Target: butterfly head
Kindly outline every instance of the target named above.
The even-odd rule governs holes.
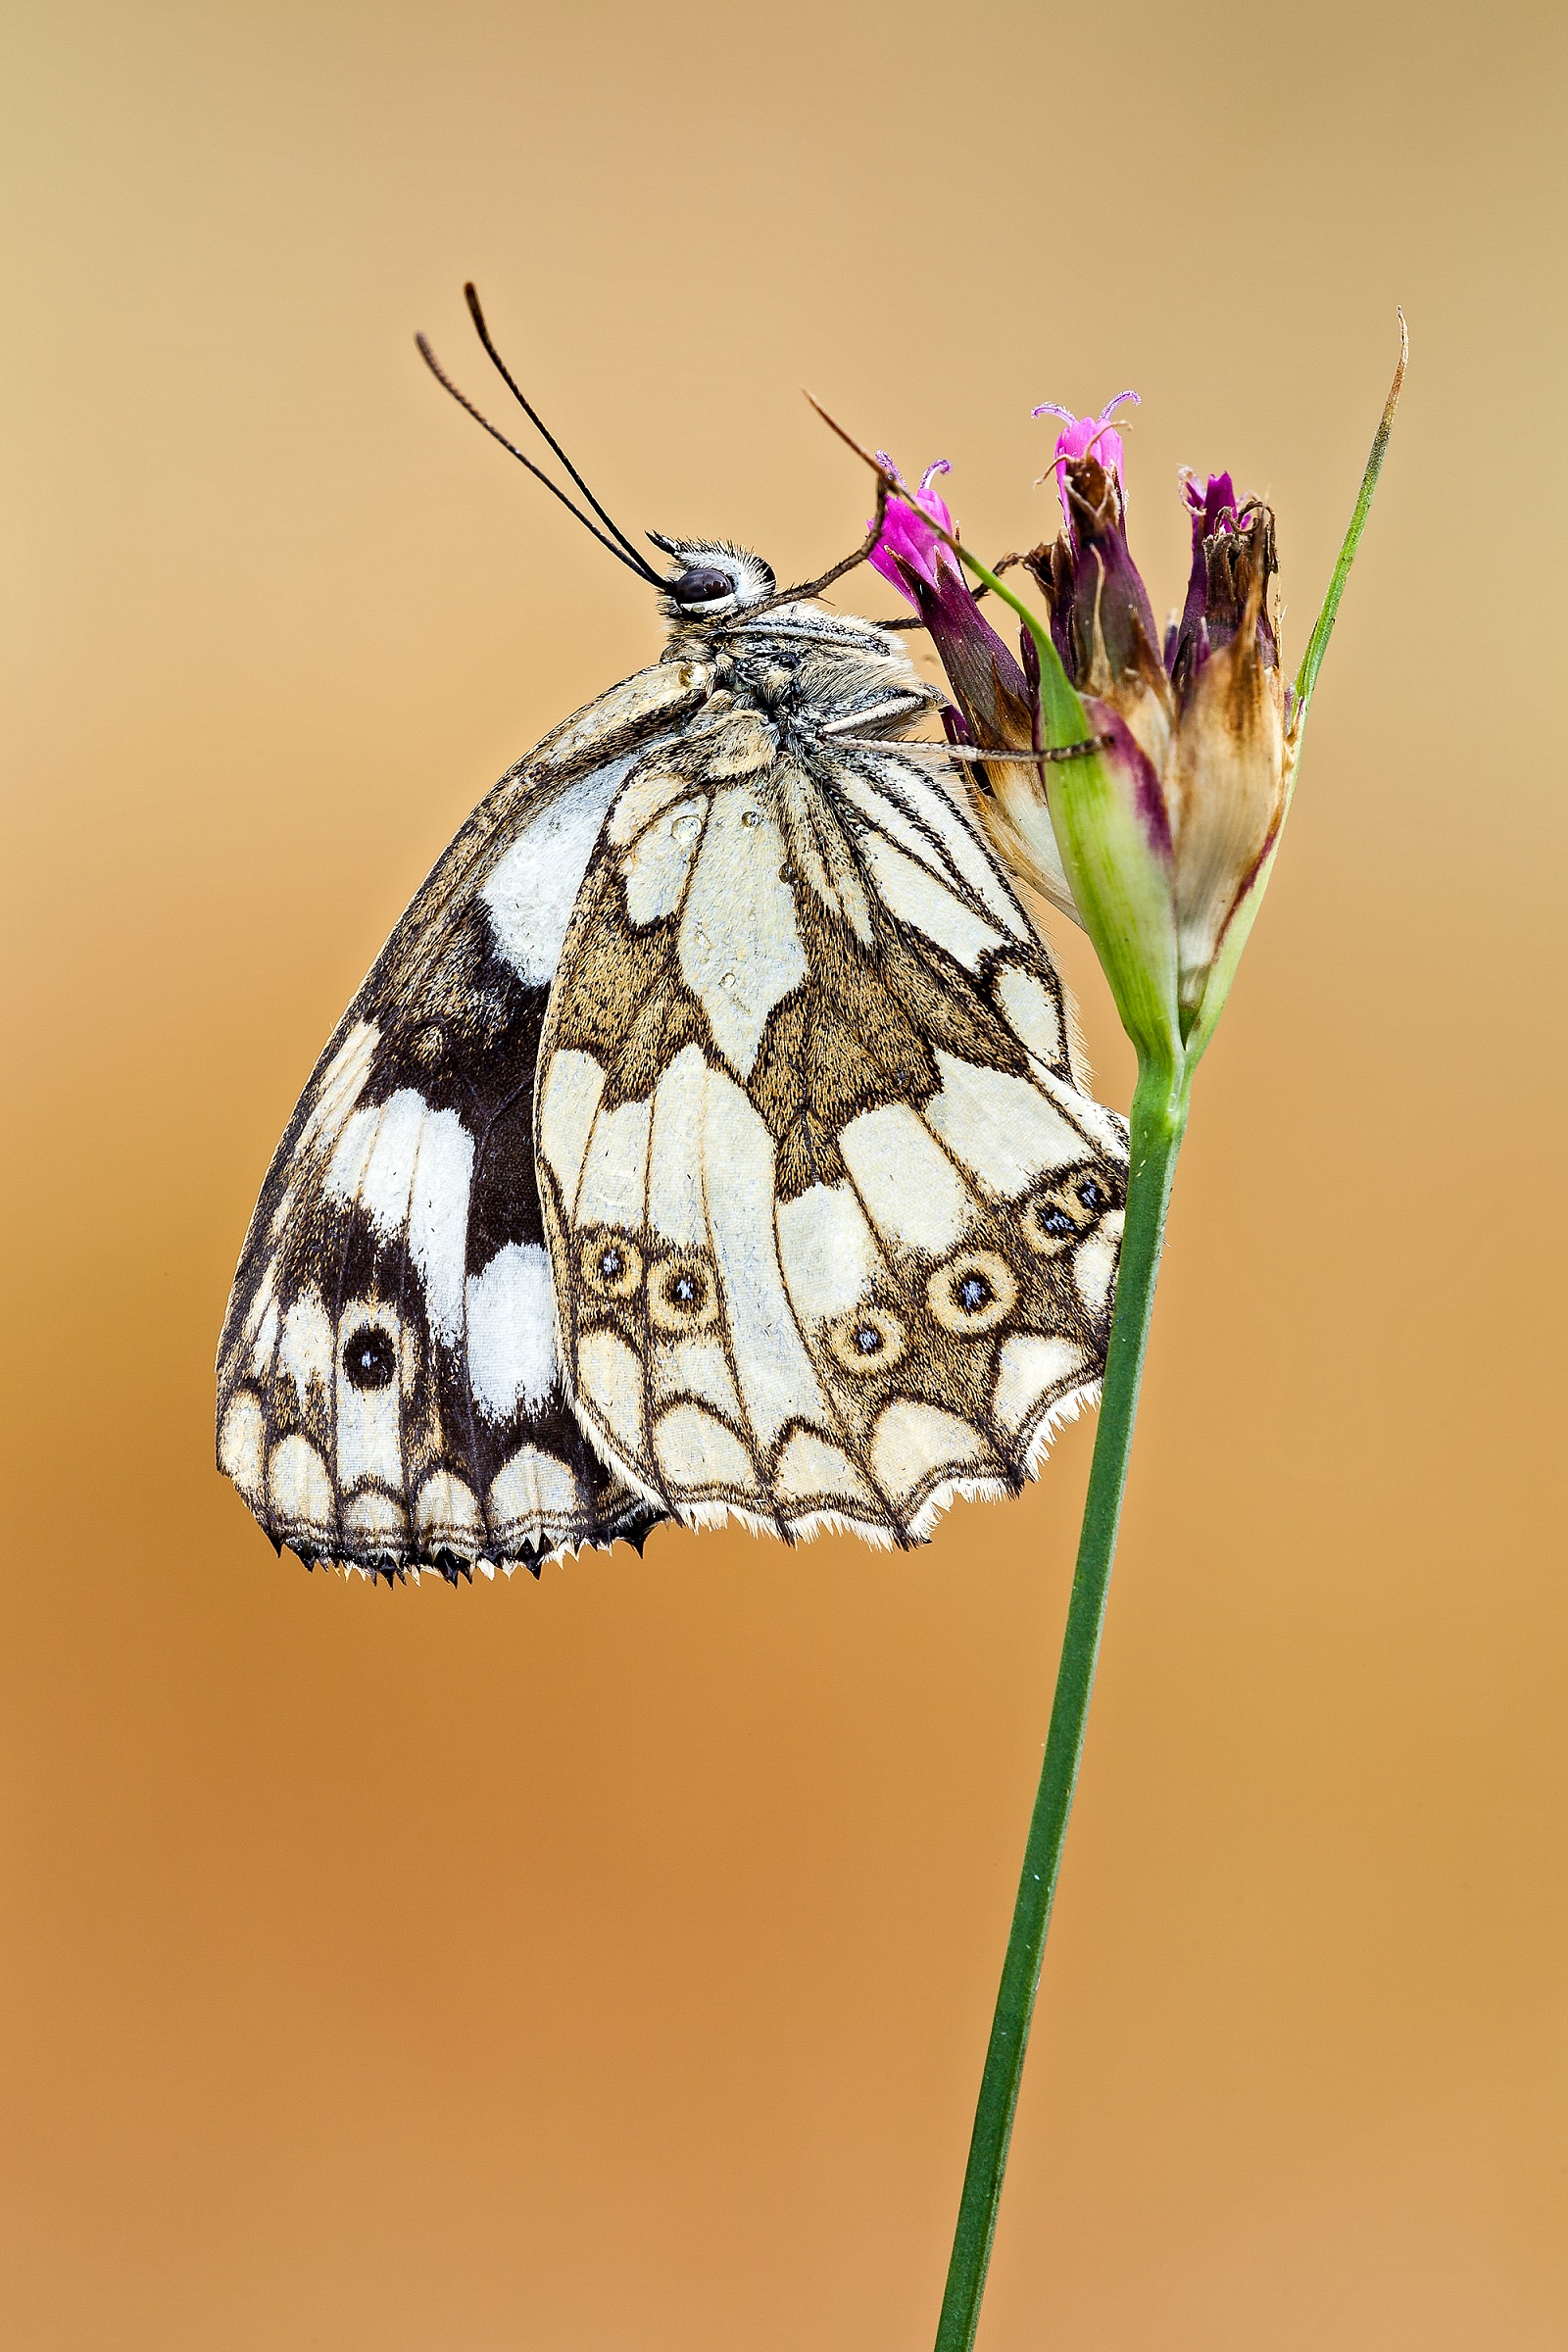
[[[650,532],[650,541],[673,561],[665,579],[662,606],[666,618],[679,625],[696,626],[730,620],[750,607],[764,603],[776,594],[776,577],[770,565],[755,555],[728,542],[687,541]]]
[[[900,733],[937,699],[932,688],[915,673],[900,642],[877,623],[823,609],[791,591],[779,596],[772,567],[758,556],[727,541],[677,540],[650,532],[648,536],[673,563],[662,584],[662,610],[670,626],[670,654],[689,654],[697,637],[726,696],[752,699],[787,736],[794,725],[812,741],[837,729]]]

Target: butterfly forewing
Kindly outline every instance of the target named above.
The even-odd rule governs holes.
[[[1036,1463],[1054,1422],[1096,1392],[1104,1357],[1125,1174],[1125,1129],[1076,1083],[1061,986],[1034,928],[955,795],[897,748],[853,751],[746,708],[710,707],[701,723],[632,765],[609,810],[563,952],[542,1046],[536,1123],[540,1184],[560,1303],[567,1374],[594,1443],[665,1508],[693,1520],[732,1512],[789,1535],[840,1521],[878,1541],[917,1541],[952,1494],[1011,1490]]]
[[[618,784],[642,748],[698,706],[708,682],[693,666],[666,663],[627,681],[560,728],[481,803],[401,921],[319,1061],[275,1155],[245,1244],[219,1351],[219,1458],[270,1535],[305,1555],[380,1571],[538,1560],[567,1545],[642,1535],[661,1514],[597,1454],[571,1405],[556,1353],[557,1314],[532,1153],[534,1077],[549,988],[585,863]]]

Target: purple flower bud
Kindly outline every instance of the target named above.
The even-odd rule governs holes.
[[[1192,564],[1182,616],[1165,643],[1166,665],[1180,701],[1186,698],[1198,674],[1214,651],[1232,641],[1242,626],[1256,585],[1258,594],[1253,612],[1259,654],[1266,667],[1278,667],[1278,653],[1267,593],[1277,567],[1272,515],[1259,502],[1250,499],[1239,506],[1229,472],[1208,475],[1200,487],[1197,475],[1184,474],[1181,489],[1192,519]]]
[[[1025,564],[1047,594],[1054,641],[1072,684],[1113,707],[1157,772],[1162,768],[1174,711],[1151,601],[1131,554],[1126,535],[1121,438],[1106,421],[1115,408],[1137,394],[1124,392],[1096,418],[1073,418],[1067,411],[1050,411],[1068,419],[1057,439],[1054,467],[1067,527],[1052,546],[1035,550]]]
[[[1127,1007],[1137,1007],[1147,987],[1184,1039],[1196,1024],[1228,930],[1255,894],[1283,816],[1289,782],[1285,702],[1268,598],[1276,566],[1272,515],[1258,501],[1239,503],[1229,474],[1183,481],[1193,533],[1193,564],[1183,614],[1163,649],[1151,603],[1127,542],[1121,439],[1108,424],[1114,402],[1097,418],[1064,417],[1053,464],[1067,528],[1022,560],[1048,600],[1051,639],[1099,742],[1095,759],[1047,768],[997,765],[980,813],[1004,857],[1029,881],[1065,845],[1073,896]],[[960,686],[946,637],[932,631],[967,713],[975,691]],[[921,611],[957,592],[945,573]],[[1023,687],[1038,677],[1038,655]]]
[[[1025,750],[1035,743],[1036,699],[1016,659],[986,617],[969,587],[958,558],[930,525],[958,536],[949,508],[932,486],[936,473],[949,471],[947,461],[938,461],[924,472],[919,489],[887,500],[883,529],[869,561],[918,612],[946,671],[956,709],[943,714],[950,739],[983,750]],[[1071,911],[1071,899],[1047,822],[1028,863],[1028,879],[1056,904]],[[987,797],[1010,799],[1019,778],[1016,762],[972,763],[967,771],[977,789]],[[903,476],[884,452],[877,459],[903,486]]]
[[[1215,527],[1196,550],[1195,572],[1202,565],[1201,607],[1195,628],[1184,617],[1174,653],[1173,680],[1179,711],[1164,788],[1176,845],[1176,890],[1183,1024],[1196,1018],[1225,933],[1254,889],[1285,813],[1290,778],[1286,701],[1267,599],[1275,568],[1272,515],[1254,503],[1237,513],[1227,476],[1211,477],[1209,491],[1224,488]],[[1206,520],[1188,487],[1196,539]]]
[[[943,458],[926,468],[917,492],[888,499],[882,532],[870,559],[871,564],[916,610],[920,610],[920,586],[935,592],[944,566],[962,583],[962,567],[947,543],[930,526],[933,521],[952,536],[958,535],[946,501],[931,487],[937,474],[951,471],[951,463]],[[903,476],[885,452],[878,451],[878,460],[903,485]]]
[[[975,745],[981,748],[1022,748],[1032,743],[1032,699],[1017,662],[982,612],[954,552],[929,526],[934,521],[955,538],[958,535],[946,502],[930,487],[937,472],[950,470],[945,459],[928,467],[918,490],[888,500],[883,530],[869,562],[915,608],[932,638]],[[883,452],[878,459],[902,483],[903,477]]]

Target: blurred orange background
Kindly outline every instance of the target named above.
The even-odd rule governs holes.
[[[666,1531],[627,1550],[471,1591],[352,1586],[276,1559],[212,1464],[211,1362],[229,1277],[264,1166],[315,1055],[411,891],[493,776],[550,725],[659,645],[647,596],[449,405],[417,365],[416,326],[509,427],[459,287],[470,273],[543,413],[627,524],[739,537],[794,578],[852,544],[867,480],[800,397],[805,384],[909,469],[945,453],[966,533],[984,550],[1026,543],[1050,522],[1035,401],[1098,406],[1126,383],[1134,538],[1158,610],[1185,574],[1177,464],[1226,466],[1275,502],[1298,655],[1346,520],[1396,350],[1401,302],[1413,336],[1405,407],[1314,715],[1287,848],[1227,1019],[1198,1086],[1102,1664],[982,2329],[983,2352],[1545,2351],[1568,2344],[1568,1676],[1562,1439],[1564,142],[1561,8],[1331,4],[1308,12],[794,1],[787,9],[21,1],[8,31],[0,652],[9,670],[0,2340],[19,2352],[900,2352],[930,2340],[1044,1726],[1092,1430],[1068,1434],[1042,1484],[1012,1507],[961,1507],[911,1558]],[[1064,941],[1102,1092],[1125,1104],[1128,1057],[1082,942]],[[866,574],[846,601],[876,613],[890,593]]]

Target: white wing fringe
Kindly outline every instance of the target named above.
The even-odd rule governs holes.
[[[573,1397],[573,1410],[596,1451],[638,1493],[671,1515],[671,1522],[694,1530],[718,1530],[732,1523],[755,1535],[801,1543],[825,1533],[850,1534],[879,1549],[911,1548],[928,1541],[938,1520],[955,1501],[1007,1499],[1016,1492],[1009,1479],[987,1474],[956,1474],[938,1483],[909,1520],[902,1546],[898,1528],[837,1509],[810,1511],[782,1525],[778,1519],[720,1499],[674,1504],[653,1491],[631,1464],[609,1445],[604,1434]],[[1099,1404],[1102,1383],[1098,1377],[1070,1389],[1047,1408],[1029,1442],[1024,1460],[1024,1477],[1037,1480],[1057,1432]],[[547,1555],[550,1561],[562,1556],[560,1551]]]

